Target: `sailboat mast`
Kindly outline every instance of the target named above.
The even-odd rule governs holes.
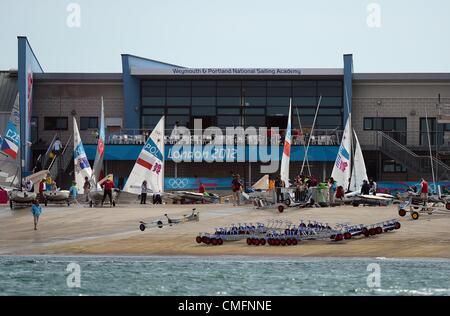
[[[300,130],[301,135],[303,136],[303,129],[301,123],[300,117],[299,114],[298,108],[296,105],[296,110],[298,122]],[[311,172],[309,162],[307,155],[305,155],[304,159],[306,162],[308,170],[309,176],[311,176]],[[303,141],[303,146],[306,153],[306,145]]]
[[[314,130],[317,117],[321,102],[322,98],[322,96],[321,94],[317,105],[316,111],[313,122],[309,138],[308,139],[308,143],[306,148],[305,155],[302,165],[301,169],[301,173],[303,173],[305,161],[306,156],[307,157],[310,144],[312,136]]]
[[[429,147],[429,153],[432,175],[432,179],[434,184],[435,190],[436,188],[436,182],[434,172],[434,167],[433,163],[432,154],[431,144],[429,127],[427,111],[427,107],[425,105],[426,128],[427,126],[427,135]]]

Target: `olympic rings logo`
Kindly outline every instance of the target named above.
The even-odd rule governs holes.
[[[183,178],[173,178],[169,180],[169,186],[172,188],[184,188],[188,185],[189,181],[187,178],[181,179]]]

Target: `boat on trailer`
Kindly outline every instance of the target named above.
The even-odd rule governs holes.
[[[180,218],[173,218],[169,217],[166,213],[165,215],[164,213],[165,219],[159,219],[149,222],[140,221],[139,230],[144,231],[148,228],[153,228],[155,227],[162,228],[165,226],[169,226],[190,222],[196,222],[200,220],[199,211],[196,211],[196,208],[193,208],[191,214],[185,214]]]

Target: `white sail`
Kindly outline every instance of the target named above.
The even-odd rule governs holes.
[[[366,168],[361,148],[355,131],[353,130],[355,141],[355,151],[354,155],[352,173],[350,187],[350,191],[360,192],[362,185],[364,180],[368,180]]]
[[[101,179],[100,180],[100,176],[103,166],[103,162],[105,146],[105,130],[104,115],[103,96],[101,99],[101,115],[100,122],[99,135],[96,154],[94,163],[93,168],[93,175],[92,173],[94,183],[98,183]]]
[[[252,185],[252,188],[255,190],[268,190],[269,188],[269,175],[265,175],[256,182]]]
[[[338,152],[332,174],[333,179],[336,181],[337,186],[342,186],[346,192],[347,191],[349,184],[351,173],[351,144],[352,140],[351,123],[351,115],[349,115],[343,134],[340,147]]]
[[[292,143],[291,138],[291,103],[289,109],[288,121],[287,125],[283,151],[281,163],[280,172],[281,180],[283,180],[285,184],[285,187],[289,187],[289,169],[291,146]]]
[[[164,188],[164,115],[158,123],[152,132],[142,150],[128,178],[123,190],[133,194],[141,194],[141,186],[144,180],[147,181],[147,188],[153,192],[163,192]]]
[[[75,116],[73,119],[74,139],[74,169],[76,185],[78,193],[81,194],[83,193],[83,186],[85,181],[85,177],[91,178],[92,174],[92,170],[88,161],[80,135]]]

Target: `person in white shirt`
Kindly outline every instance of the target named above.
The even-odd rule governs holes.
[[[53,144],[53,151],[55,155],[61,154],[60,153],[62,148],[62,144],[59,138],[60,137],[57,137]]]

